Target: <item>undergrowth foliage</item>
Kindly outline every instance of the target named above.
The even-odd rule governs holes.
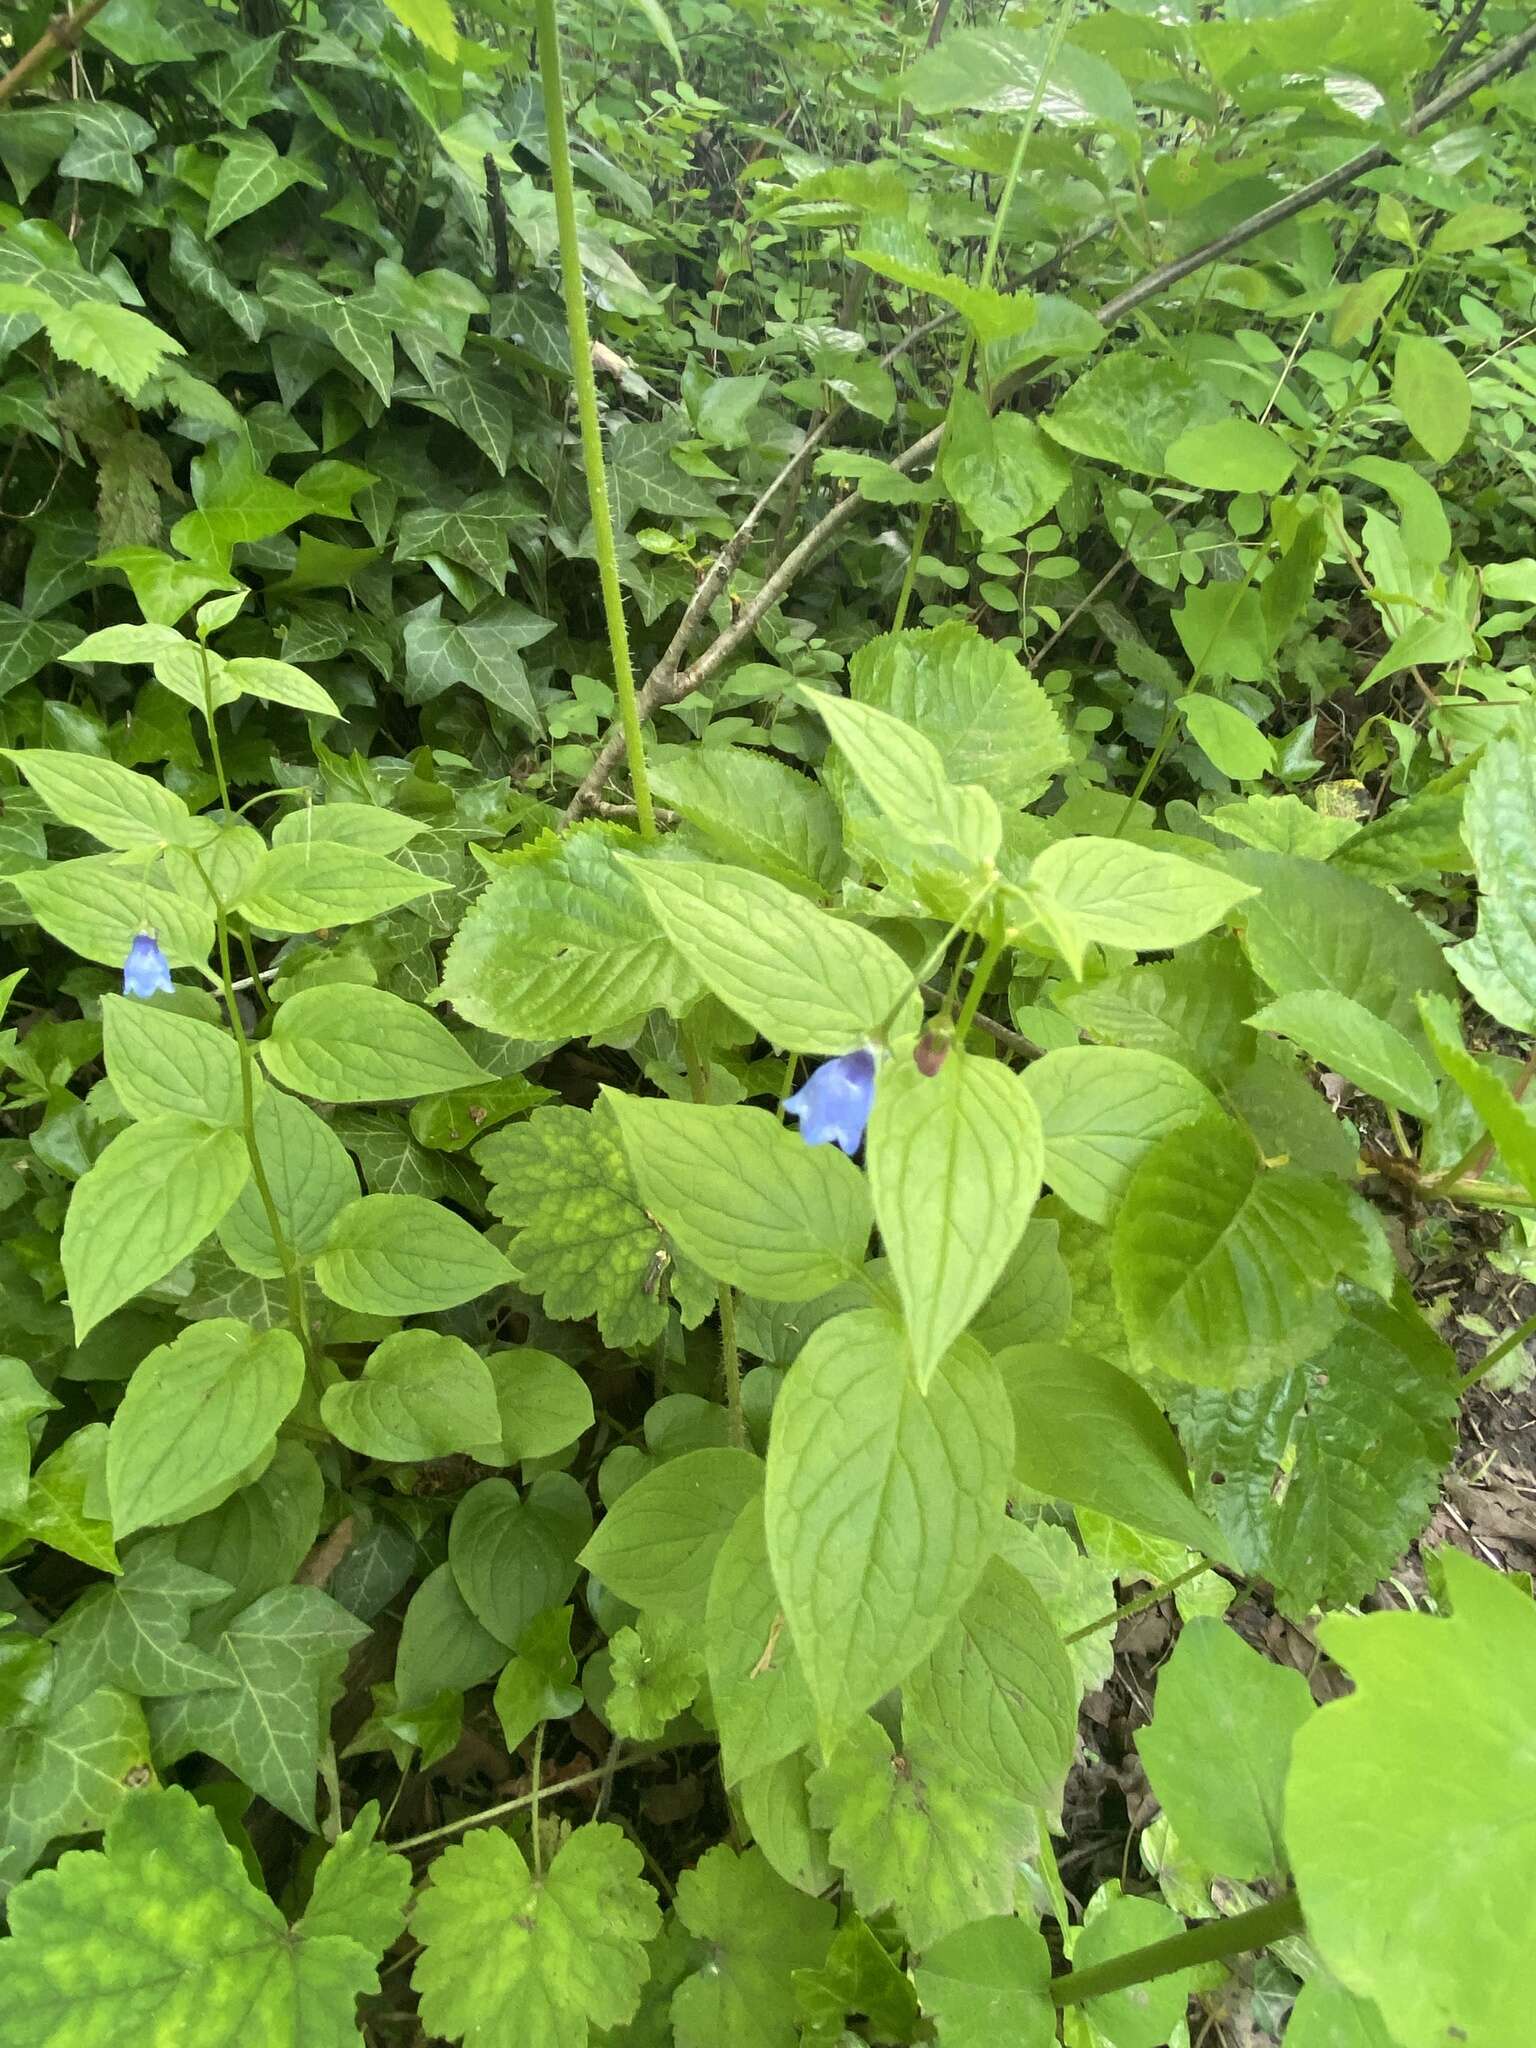
[[[1381,0],[907,7],[526,0],[94,0],[63,28],[23,0],[0,30],[0,1011],[0,1863],[4,2048],[391,2048],[904,2044],[1183,2048],[1236,2018],[1301,2048],[1512,2048],[1536,1995],[1536,1624],[1527,1587],[1453,1551],[1429,1552],[1411,1612],[1375,1592],[1428,1525],[1467,1382],[1519,1362],[1523,1326],[1485,1352],[1413,1286],[1427,1237],[1478,1221],[1503,1271],[1524,1274],[1536,1197],[1536,736],[1531,177],[1536,101],[1525,9]],[[1162,1816],[1086,1898],[1058,1874],[1082,1694],[1107,1681],[1116,1613],[1171,1593],[1180,1626],[1137,1749]],[[1313,1635],[1316,1690],[1223,1618],[1245,1594]]]

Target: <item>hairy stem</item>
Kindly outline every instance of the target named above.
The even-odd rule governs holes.
[[[1280,1898],[1242,1914],[1202,1924],[1177,1936],[1053,1978],[1050,1988],[1052,1999],[1059,2006],[1075,2004],[1188,1968],[1268,1946],[1275,1941],[1303,1931],[1304,1924],[1298,1895],[1291,1891]]]
[[[652,840],[657,832],[648,779],[609,499],[578,237],[573,178],[566,125],[555,0],[536,0],[537,38],[561,256],[563,290],[573,362],[587,491],[627,763],[642,837]]]

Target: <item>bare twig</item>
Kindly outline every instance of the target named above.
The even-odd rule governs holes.
[[[706,682],[752,633],[801,572],[864,505],[857,487],[829,510],[773,572],[705,652],[686,669],[678,666],[699,620],[725,586],[744,553],[764,506],[799,468],[803,448],[777,476],[724,548],[693,598],[675,637],[640,693],[637,707],[642,721],[682,699]],[[1353,183],[1388,160],[1392,149],[1384,143],[1372,147],[1184,256],[1157,268],[1097,309],[1095,317],[1106,329],[1166,289]],[[1412,137],[1437,122],[1494,79],[1523,65],[1536,47],[1535,24],[1472,65],[1451,87],[1424,103],[1404,122],[1404,133]],[[568,821],[580,815],[605,784],[623,751],[623,735],[616,726],[605,740],[566,811]],[[938,451],[943,428],[936,428],[891,459],[898,470],[913,468]],[[1018,388],[1022,377],[1002,383],[994,397],[999,405]],[[823,435],[836,418],[834,413],[814,431]]]
[[[1478,29],[1487,5],[1487,0],[1475,0],[1464,19],[1455,30],[1425,82],[1424,95],[1426,100],[1437,94],[1462,51]]]
[[[0,102],[4,101],[23,86],[33,72],[39,70],[55,55],[73,48],[87,25],[108,4],[108,0],[89,0],[87,4],[72,14],[61,14],[53,19],[44,33],[19,61],[0,78]]]
[[[356,1519],[350,1514],[341,1518],[322,1540],[314,1546],[300,1565],[294,1577],[295,1584],[323,1588],[353,1546],[357,1534]]]
[[[1032,1059],[1041,1057],[1044,1049],[1025,1036],[995,1021],[979,1010],[971,1019],[971,1025],[1007,1049]],[[936,1009],[942,1007],[945,1000],[945,991],[933,983],[923,983],[921,993],[927,1006]]]

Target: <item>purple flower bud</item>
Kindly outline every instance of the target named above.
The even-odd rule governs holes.
[[[859,1149],[871,1111],[877,1065],[873,1053],[862,1048],[823,1062],[784,1104],[799,1119],[801,1136],[810,1144],[837,1143],[850,1157]]]
[[[132,941],[123,969],[123,994],[146,1001],[158,992],[172,993],[174,986],[166,958],[153,934],[142,930]]]
[[[953,1043],[953,1036],[946,1024],[934,1024],[926,1030],[914,1050],[914,1062],[923,1075],[930,1078],[935,1077],[946,1061]]]

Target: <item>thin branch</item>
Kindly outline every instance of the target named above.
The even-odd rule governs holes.
[[[1031,1059],[1041,1057],[1044,1049],[1020,1033],[997,1022],[979,1010],[971,1020],[971,1026],[989,1036],[1008,1050]],[[934,1009],[941,1008],[945,1000],[945,991],[933,983],[925,983],[919,988],[926,1005]]]
[[[1424,96],[1427,101],[1438,93],[1460,54],[1477,30],[1487,6],[1487,0],[1475,0],[1465,18],[1454,32],[1425,82]]]
[[[38,70],[54,56],[74,47],[87,25],[108,4],[108,0],[89,0],[87,4],[72,14],[61,14],[53,19],[44,33],[25,55],[0,78],[0,102],[4,101],[24,85],[32,72]]]
[[[637,708],[642,721],[682,699],[706,682],[752,633],[801,572],[865,504],[857,487],[830,509],[777,568],[707,650],[686,669],[676,666],[699,619],[723,588],[739,562],[765,504],[792,475],[800,462],[799,453],[771,484],[726,546],[700,587],[668,649],[640,693]],[[1137,283],[1098,308],[1095,317],[1106,329],[1167,288],[1353,183],[1388,160],[1392,152],[1384,143],[1371,148],[1183,257],[1154,269]],[[1445,116],[1494,79],[1523,65],[1536,47],[1536,26],[1530,27],[1469,68],[1454,85],[1419,107],[1404,124],[1403,133],[1413,137]],[[615,728],[604,742],[566,811],[567,821],[578,816],[603,787],[624,750],[622,731]],[[937,427],[892,459],[892,466],[903,471],[919,465],[939,449],[943,429]],[[1019,387],[1012,378],[998,388],[998,404]],[[824,432],[836,414],[815,431]]]

